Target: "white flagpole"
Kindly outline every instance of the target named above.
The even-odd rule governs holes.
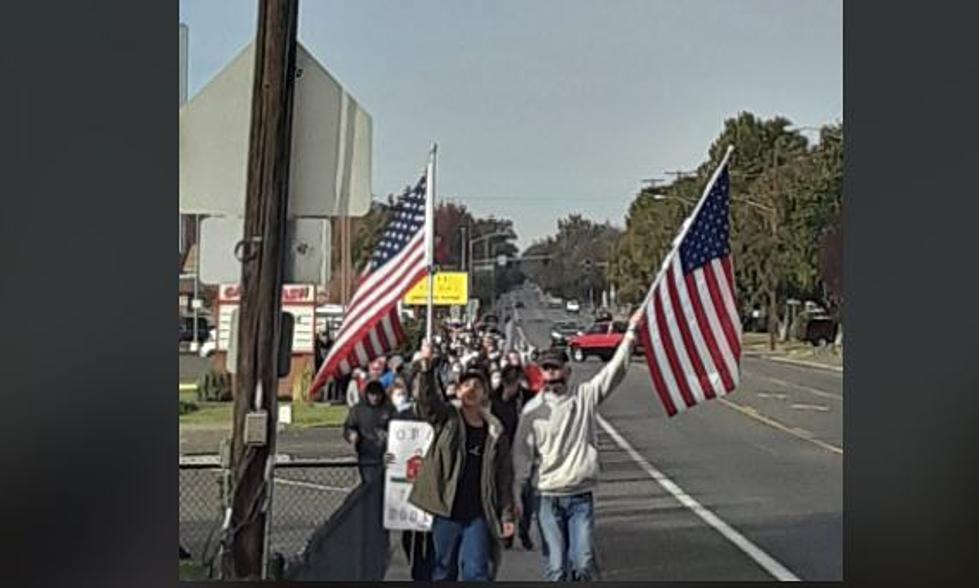
[[[685,220],[678,235],[674,240],[669,254],[666,255],[658,272],[644,299],[639,308],[645,307],[657,285],[667,271],[672,262],[672,257],[683,240],[693,223],[693,220],[702,207],[710,191],[714,185],[721,171],[726,165],[734,149],[734,145],[728,145],[724,156],[712,175],[709,182],[706,184],[701,197],[694,209]]]
[[[432,342],[434,318],[434,243],[435,239],[434,228],[435,171],[437,144],[433,142],[430,154],[430,159],[427,167],[425,232],[426,254],[428,273],[428,291],[426,333],[426,340]]]

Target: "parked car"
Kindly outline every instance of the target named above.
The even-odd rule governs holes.
[[[183,343],[188,343],[194,340],[194,317],[190,316],[185,316],[180,318],[179,335],[178,342]],[[199,316],[197,319],[197,342],[201,343],[208,340],[211,326],[205,317]]]
[[[590,356],[596,356],[606,362],[610,359],[627,331],[628,325],[625,321],[603,321],[595,323],[581,334],[570,337],[568,344],[571,358],[576,362],[583,362]],[[637,344],[634,350],[634,354],[639,354],[643,352],[641,346]]]
[[[573,299],[566,302],[565,307],[566,312],[573,313],[579,313],[581,308],[579,301]]]
[[[563,301],[560,297],[550,296],[547,301],[548,308],[555,309],[559,309],[563,307]]]
[[[559,321],[552,326],[550,337],[552,346],[563,347],[567,346],[569,338],[582,333],[583,326],[576,321]]]

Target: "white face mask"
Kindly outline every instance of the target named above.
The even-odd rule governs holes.
[[[411,404],[406,394],[393,394],[392,397],[392,402],[396,409],[401,410],[406,408]]]
[[[499,387],[502,382],[502,376],[497,373],[494,373],[491,377],[491,385],[494,389],[495,388]]]

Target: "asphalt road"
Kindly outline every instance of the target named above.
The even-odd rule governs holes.
[[[732,394],[668,419],[652,389],[647,367],[641,357],[633,360],[625,382],[599,410],[608,428],[599,435],[602,481],[596,496],[596,541],[602,580],[769,580],[773,579],[842,580],[843,374],[832,371],[777,363],[761,358],[743,357],[740,387]],[[538,347],[547,347],[551,321],[568,317],[563,310],[544,309],[534,292],[527,287],[511,295],[526,307],[514,311],[527,337]],[[604,362],[594,359],[573,366],[572,382],[595,375]]]

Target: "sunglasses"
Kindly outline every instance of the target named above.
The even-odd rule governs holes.
[[[545,364],[540,366],[542,370],[551,371],[557,371],[561,370],[563,366],[562,366],[558,364]]]

